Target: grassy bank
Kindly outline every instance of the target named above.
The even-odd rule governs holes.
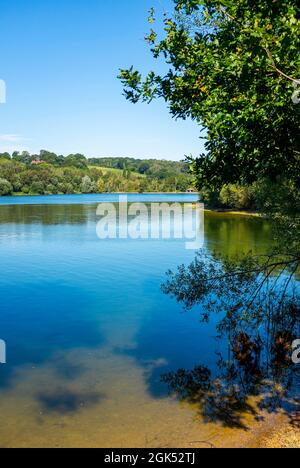
[[[261,217],[261,214],[258,212],[249,211],[245,210],[246,211],[240,210],[235,210],[225,209],[221,210],[219,209],[215,209],[205,208],[205,212],[220,214],[225,215],[223,214],[231,215],[244,216]]]

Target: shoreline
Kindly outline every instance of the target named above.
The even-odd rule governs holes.
[[[293,410],[290,414],[286,409],[282,408],[277,411],[269,413],[265,410],[263,410],[259,413],[263,420],[257,424],[254,422],[251,428],[251,432],[250,437],[244,439],[244,444],[242,443],[243,448],[252,449],[276,449],[283,448],[287,449],[300,447],[300,402],[293,400],[295,404],[294,412]],[[243,441],[243,437],[241,437],[241,442]]]
[[[77,196],[84,195],[82,196],[91,195],[112,195],[110,194],[119,195],[133,194],[138,195],[148,194],[151,195],[159,194],[174,195],[197,195],[197,192],[181,192],[178,191],[174,192],[100,192],[84,193],[80,192],[72,193],[67,193],[45,194],[31,194],[27,193],[15,192],[13,194],[0,196],[0,199],[5,197],[9,198],[22,197],[42,197],[63,196],[71,196],[75,195]]]
[[[286,415],[281,415],[273,428],[266,431],[265,435],[258,444],[257,448],[272,449],[285,448],[283,449],[300,448],[300,414],[298,413],[291,418]]]
[[[84,196],[93,195],[95,196],[100,195],[193,195],[197,196],[197,192],[192,193],[190,192],[126,192],[97,192],[88,194],[80,193],[66,194],[62,193],[54,194],[32,194],[14,193],[11,195],[0,196],[0,206],[1,204],[1,199],[9,199],[11,200],[21,198],[33,199],[37,198],[56,197]],[[210,208],[205,206],[204,211],[206,213],[211,213],[223,215],[247,216],[250,217],[260,217],[262,216],[259,212],[255,211],[241,210],[233,209]]]
[[[300,430],[292,427],[293,426],[283,426],[282,431],[277,431],[270,437],[266,440],[262,447],[257,448],[274,449],[296,449],[300,447]]]

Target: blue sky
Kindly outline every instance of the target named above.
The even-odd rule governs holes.
[[[143,39],[148,30],[147,13],[152,5],[161,13],[165,8],[170,11],[172,4],[171,0],[7,0],[1,0],[0,17],[0,54],[1,58],[0,79],[5,80],[7,87],[7,103],[0,106],[0,151],[25,150],[37,152],[41,149],[47,149],[62,154],[80,152],[90,156],[123,156],[180,159],[186,154],[199,154],[204,149],[198,126],[192,122],[173,121],[164,102],[156,102],[150,106],[145,104],[132,105],[123,98],[121,83],[117,80],[118,70],[133,65],[142,70],[147,71],[162,66],[155,63]]]

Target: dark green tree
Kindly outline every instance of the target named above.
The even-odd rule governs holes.
[[[251,183],[261,178],[267,177],[274,181],[283,174],[300,186],[300,105],[295,97],[295,86],[300,85],[300,63],[299,6],[297,0],[216,0],[175,0],[175,10],[173,16],[165,18],[165,36],[161,40],[153,29],[147,37],[154,58],[163,57],[169,69],[165,75],[155,74],[152,70],[144,80],[140,73],[132,68],[121,71],[121,79],[125,87],[125,97],[135,103],[141,100],[149,103],[155,98],[164,98],[174,118],[191,118],[205,129],[206,148],[207,152],[192,160],[192,164],[199,188],[206,186],[219,189],[224,183]],[[151,11],[150,22],[155,23],[154,15]]]
[[[13,187],[10,182],[5,179],[0,178],[0,196],[11,195],[13,191]]]

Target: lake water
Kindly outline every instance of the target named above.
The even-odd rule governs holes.
[[[216,352],[221,350],[222,344],[215,340],[215,322],[205,325],[199,323],[200,310],[184,314],[182,306],[161,292],[161,284],[166,280],[165,271],[192,262],[195,251],[186,250],[184,240],[166,240],[98,239],[96,232],[96,208],[99,201],[117,202],[117,195],[93,195],[86,196],[0,198],[0,253],[2,272],[0,287],[1,306],[0,337],[7,343],[7,365],[0,365],[0,446],[49,447],[181,447],[214,437],[216,443],[242,437],[236,431],[213,424],[205,424],[197,410],[170,397],[160,379],[163,373],[183,367],[191,368],[200,362],[214,368],[216,364]],[[258,218],[225,214],[205,213],[205,248],[212,253],[215,249],[227,256],[244,251],[265,252],[271,240],[270,225]],[[129,195],[129,201],[159,202],[164,201],[193,202],[197,195]]]

